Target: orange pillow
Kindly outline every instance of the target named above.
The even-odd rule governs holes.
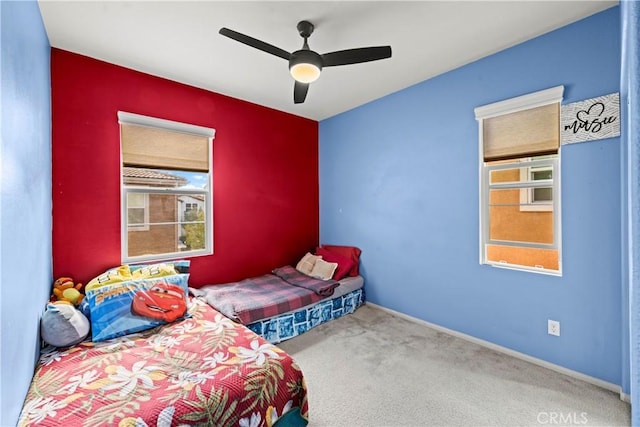
[[[349,276],[355,276],[359,275],[359,258],[361,254],[361,250],[359,248],[352,246],[328,245],[322,244],[318,249],[322,248],[332,252],[333,253],[345,257],[350,258],[353,262],[353,266],[347,274]]]

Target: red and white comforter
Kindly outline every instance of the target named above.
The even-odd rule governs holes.
[[[290,356],[241,325],[233,322],[201,301],[193,299],[189,309],[190,318],[147,331],[99,343],[85,342],[65,350],[43,354],[39,362],[20,417],[18,425],[61,426],[173,426],[190,425],[223,426],[272,426],[280,417],[295,418],[300,426],[307,423],[307,394],[302,372]]]

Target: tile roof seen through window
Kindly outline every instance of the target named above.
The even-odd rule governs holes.
[[[165,172],[151,169],[128,167],[123,167],[123,176],[125,183],[134,184],[132,183],[142,184],[146,183],[152,185],[158,185],[172,187],[179,187],[187,184],[187,180],[182,177]]]
[[[185,180],[178,176],[154,170],[148,169],[128,167],[123,167],[123,176],[127,177],[144,178],[153,179],[180,180]]]

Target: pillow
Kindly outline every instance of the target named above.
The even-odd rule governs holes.
[[[318,279],[327,280],[331,279],[338,265],[337,263],[333,263],[327,262],[318,257],[312,271],[308,274],[311,276]]]
[[[359,248],[352,246],[326,245],[321,245],[321,248],[323,248],[340,255],[351,258],[354,262],[354,266],[348,274],[350,276],[355,276],[359,275],[359,258],[361,254],[361,250]]]
[[[296,266],[296,270],[309,276],[316,262],[320,257],[307,252],[299,262]]]
[[[124,282],[132,279],[131,271],[128,265],[123,265],[118,267],[108,270],[102,274],[92,279],[85,287],[85,293],[90,290],[99,287],[115,283]]]
[[[178,273],[173,266],[172,264],[161,263],[157,264],[148,265],[138,268],[131,269],[131,272],[133,279],[143,279],[163,277],[165,276],[174,275]]]
[[[338,267],[334,273],[333,278],[335,280],[339,280],[347,276],[353,268],[355,263],[350,257],[347,257],[337,253],[335,253],[325,248],[321,247],[316,250],[316,255],[319,255],[324,261],[330,262],[337,263]]]
[[[188,274],[175,274],[166,276],[144,279],[117,282],[95,287],[86,292],[91,318],[92,340],[96,342],[148,329],[184,318],[187,313]]]
[[[141,264],[129,265],[130,270],[134,275],[136,271],[144,269],[146,268],[150,270],[155,268],[160,269],[166,268],[166,266],[174,267],[175,273],[179,273],[186,274],[190,273],[190,260],[176,260],[174,261],[168,261],[160,263],[146,264]]]
[[[48,303],[47,308],[41,319],[41,336],[43,341],[55,347],[68,347],[80,343],[86,338],[89,333],[90,327],[89,320],[78,310],[71,303],[59,301],[55,303]]]
[[[123,265],[111,269],[91,280],[85,287],[85,292],[94,288],[114,283],[122,282],[134,279],[140,279],[165,276],[180,273],[188,274],[190,267],[190,260],[178,260],[176,261],[170,261],[162,263],[131,265]]]

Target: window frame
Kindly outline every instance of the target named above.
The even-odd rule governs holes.
[[[119,127],[123,124],[142,126],[173,132],[179,132],[192,134],[208,138],[208,165],[207,180],[205,189],[196,189],[180,187],[170,188],[163,188],[124,184],[122,143],[120,141],[120,148],[121,236],[121,258],[123,264],[156,261],[164,261],[174,259],[210,255],[214,254],[213,245],[213,140],[215,136],[215,129],[120,111],[117,112]],[[129,232],[127,197],[128,193],[144,193],[146,206],[145,213],[145,224],[149,230],[148,215],[149,209],[148,194],[174,194],[178,195],[189,194],[204,196],[205,218],[205,248],[191,251],[182,251],[134,256],[128,256],[128,230]],[[181,226],[182,222],[181,218],[177,218],[176,225]],[[142,227],[137,229],[142,231]]]
[[[484,137],[483,120],[494,117],[526,110],[555,103],[562,104],[564,86],[558,86],[552,88],[482,106],[478,107],[474,110],[476,119],[478,123],[479,203],[479,264],[508,269],[557,276],[562,276],[562,250],[561,179],[561,152],[559,144],[557,153],[547,158],[530,160],[536,155],[526,155],[503,164],[488,164],[484,158]],[[552,193],[553,237],[553,244],[529,242],[491,241],[489,231],[490,231],[489,200],[490,188],[507,187],[503,185],[490,184],[490,174],[492,170],[515,168],[519,164],[527,168],[527,174],[531,174],[529,168],[547,165],[553,163]],[[550,249],[556,249],[558,253],[558,270],[535,266],[529,266],[504,262],[492,261],[487,259],[487,246],[493,243],[505,246],[511,246]],[[528,192],[537,185],[528,179],[526,183],[509,183],[514,188],[522,188],[520,199],[522,204],[522,191]],[[542,206],[533,206],[533,211]]]
[[[540,202],[535,200],[535,188],[528,188],[520,190],[520,211],[535,212],[549,212],[553,210],[553,197],[554,191],[552,191],[552,196],[551,203],[544,201]],[[553,170],[552,168],[544,166],[540,166],[536,167],[524,167],[520,169],[520,181],[537,181],[532,178],[532,174],[539,171]]]
[[[560,224],[553,215],[553,235],[554,239],[553,243],[538,243],[532,242],[491,239],[490,232],[490,211],[491,205],[489,202],[491,190],[512,189],[531,190],[540,185],[533,181],[525,182],[505,182],[491,183],[490,177],[492,171],[496,171],[508,169],[537,167],[549,165],[554,169],[554,176],[559,169],[559,157],[554,156],[547,159],[541,160],[536,160],[516,159],[512,162],[484,166],[484,181],[485,183],[483,195],[487,203],[483,204],[483,212],[485,221],[483,222],[485,243],[506,246],[510,246],[527,247],[545,249],[558,249],[559,245],[558,233]],[[557,178],[550,180],[545,180],[544,184],[551,184],[553,194],[560,193],[560,180]],[[551,212],[560,209],[559,197],[554,197]],[[505,263],[491,261],[487,261],[487,263],[496,263],[501,265]]]

